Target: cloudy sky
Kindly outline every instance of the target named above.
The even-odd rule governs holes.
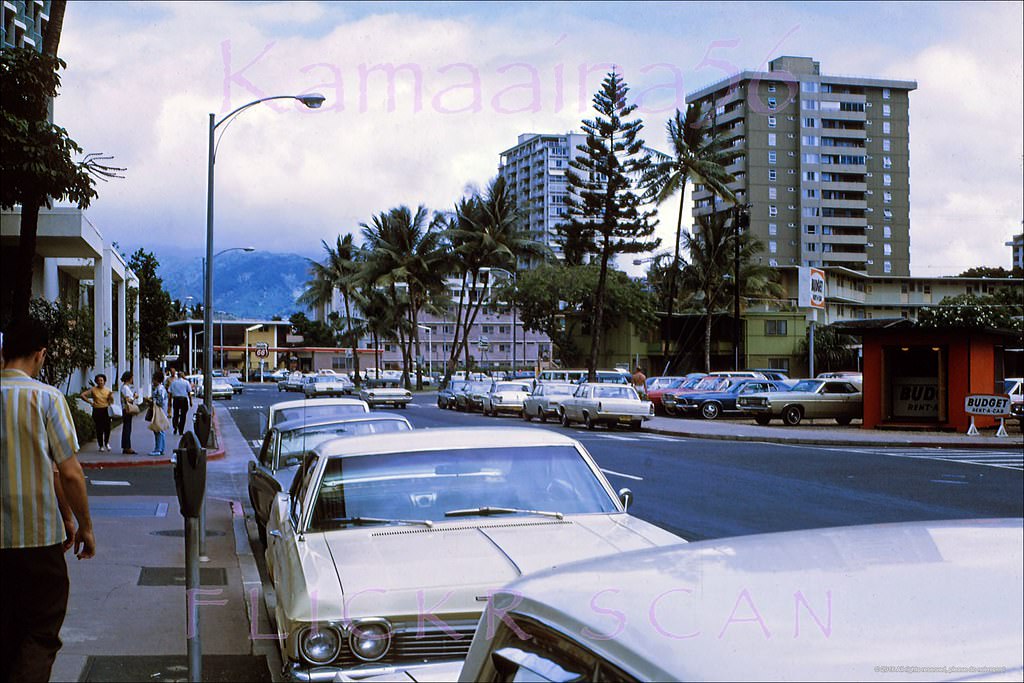
[[[521,133],[577,131],[604,72],[616,64],[640,101],[648,145],[664,148],[664,123],[689,92],[743,69],[767,69],[767,61],[783,54],[815,57],[825,73],[917,80],[919,89],[911,94],[911,246],[913,275],[949,275],[976,264],[1009,266],[1008,239],[1022,228],[1024,6],[1020,3],[529,3],[403,3],[69,2],[60,50],[68,65],[54,116],[87,151],[114,154],[127,179],[105,183],[88,214],[104,235],[128,247],[201,249],[205,242],[206,129],[209,112],[220,116],[260,96],[321,92],[328,100],[317,112],[288,101],[256,107],[234,120],[218,149],[216,249],[246,245],[317,256],[320,240],[353,231],[375,213],[400,204],[449,209],[470,185],[482,186],[496,173],[500,155]],[[659,232],[669,240],[675,212],[667,208]],[[387,64],[396,69],[394,92],[388,89]]]

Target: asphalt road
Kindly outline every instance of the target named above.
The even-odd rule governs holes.
[[[1024,516],[1024,471],[991,465],[1015,459],[1014,453],[972,454],[969,461],[928,457],[902,449],[857,449],[692,439],[623,431],[596,431],[524,422],[516,417],[488,418],[437,409],[433,393],[418,395],[403,413],[417,429],[469,426],[501,426],[568,431],[583,443],[616,488],[629,487],[636,497],[631,513],[691,540],[818,527],[937,519]],[[267,406],[277,401],[299,398],[299,394],[280,394],[274,386],[248,385],[245,393],[231,401],[217,401],[217,408],[228,411],[250,444],[261,439]],[[131,493],[135,495],[174,493],[169,468],[137,468],[94,474],[94,478],[127,480],[130,486],[102,486],[104,495]]]

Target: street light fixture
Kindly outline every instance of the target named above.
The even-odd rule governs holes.
[[[214,212],[214,172],[216,157],[216,148],[215,133],[217,128],[230,121],[244,110],[264,102],[281,99],[293,99],[312,109],[317,109],[323,104],[326,98],[317,92],[303,95],[282,95],[260,98],[239,107],[217,121],[214,113],[209,113],[208,137],[207,235],[206,256],[204,267],[205,288],[204,323],[206,353],[204,355],[204,405],[211,416],[213,411],[212,392],[212,371],[213,367],[212,348],[213,269],[212,264],[214,256],[213,244]]]
[[[517,368],[516,357],[516,317],[517,311],[513,300],[512,311],[512,349],[511,370],[513,379],[516,375]],[[497,271],[508,275],[512,282],[513,293],[515,293],[517,286],[517,277],[515,273],[500,267],[483,267],[479,269],[481,273],[485,273],[489,274],[492,271]],[[524,356],[526,355],[525,350],[525,342],[524,345]]]

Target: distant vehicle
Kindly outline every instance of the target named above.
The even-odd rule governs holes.
[[[354,389],[354,384],[345,375],[332,374],[319,374],[305,377],[302,386],[303,393],[308,397],[350,395]]]
[[[788,370],[771,368],[755,368],[748,371],[759,373],[765,377],[766,379],[778,381],[790,381]]]
[[[464,380],[455,380],[453,379],[444,387],[437,392],[437,407],[444,409],[454,409],[456,406],[456,395],[470,383]]]
[[[692,390],[704,377],[699,377],[691,378],[682,377],[674,379],[669,385],[662,385],[660,388],[648,389],[647,394],[647,399],[651,401],[655,408],[656,413],[666,413],[663,403],[664,395],[675,390]]]
[[[1022,585],[1022,522],[1021,518],[884,524],[753,535],[629,552],[563,565],[553,570],[530,573],[490,595],[458,679],[466,683],[477,681],[888,680],[911,680],[913,667],[881,665],[877,662],[988,662],[986,669],[939,665],[921,677],[931,680],[1020,680],[1024,661],[1021,624]],[[451,671],[392,680],[451,680],[457,669]],[[743,624],[737,617],[738,603],[746,610]]]
[[[219,377],[212,377],[212,398],[223,398],[229,400],[231,400],[235,392],[232,386],[226,379]]]
[[[524,401],[522,417],[527,421],[537,418],[542,422],[546,422],[549,417],[558,419],[559,413],[559,408],[563,400],[573,395],[578,385],[568,383],[546,382],[537,384],[530,395]]]
[[[737,404],[737,399],[745,395],[789,391],[789,385],[779,381],[742,378],[731,378],[727,389],[710,392],[698,392],[680,395],[675,402],[674,413],[689,416],[699,416],[705,419],[712,420],[721,416],[742,413],[741,409]]]
[[[235,394],[240,394],[244,392],[244,384],[234,375],[229,375],[223,378],[227,383],[231,385],[233,390]]]
[[[681,396],[692,393],[721,391],[729,387],[731,383],[729,377],[723,375],[713,374],[701,378],[694,384],[686,382],[675,388],[663,390],[661,398],[662,407],[667,415],[673,416],[677,415],[676,404]]]
[[[647,378],[645,385],[645,390],[648,392],[655,390],[666,388],[670,385],[677,383],[686,378],[682,376],[657,376]]]
[[[818,374],[816,379],[843,379],[863,385],[863,376],[861,372],[855,371],[836,371],[834,372],[827,372]]]
[[[456,410],[468,412],[473,412],[482,411],[483,399],[485,393],[490,390],[491,380],[485,381],[472,381],[467,384],[460,393],[455,395]]]
[[[285,379],[278,382],[278,391],[302,391],[305,375],[300,372],[291,372]]]
[[[411,392],[403,388],[395,387],[363,387],[359,393],[360,399],[372,407],[380,405],[390,405],[395,407],[404,409],[408,403],[412,400],[412,396]]]
[[[482,400],[481,407],[482,414],[496,416],[502,413],[522,414],[524,402],[529,395],[531,390],[530,383],[521,381],[494,381]]]
[[[1008,378],[1004,380],[1003,393],[1009,396],[1011,401],[1011,417],[1024,424],[1024,378]]]
[[[827,379],[808,379],[799,381],[790,391],[776,393],[743,395],[738,400],[738,405],[743,412],[754,417],[757,424],[766,425],[774,418],[781,418],[784,424],[791,426],[798,425],[803,419],[834,418],[839,425],[848,425],[854,419],[863,418],[863,398],[860,388],[849,380]]]
[[[265,381],[279,381],[287,378],[290,373],[287,369],[282,368],[270,372],[264,371],[263,377]],[[258,379],[258,368],[255,375]]]
[[[577,386],[575,393],[562,401],[559,412],[562,425],[568,427],[574,422],[582,422],[591,430],[601,423],[612,429],[616,425],[630,426],[634,431],[640,431],[643,422],[654,416],[654,407],[649,401],[641,400],[634,388],[628,385],[592,383],[584,383]]]

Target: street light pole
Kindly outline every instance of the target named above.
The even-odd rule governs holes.
[[[281,99],[294,99],[303,103],[307,108],[318,109],[326,99],[323,95],[316,93],[305,95],[282,95],[260,98],[239,107],[217,121],[214,113],[209,113],[208,134],[207,225],[206,259],[204,266],[205,291],[204,314],[205,347],[204,362],[204,405],[211,416],[213,411],[212,394],[212,373],[213,369],[212,354],[213,261],[214,229],[214,171],[216,156],[215,133],[216,129],[250,107],[267,101]]]

